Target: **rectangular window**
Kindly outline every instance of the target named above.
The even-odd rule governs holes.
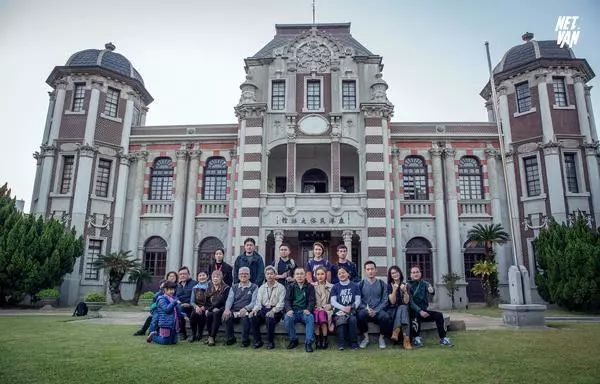
[[[85,84],[83,83],[76,83],[75,86],[73,96],[72,112],[77,112],[82,111],[84,106],[85,88]]]
[[[276,177],[275,182],[275,193],[285,193],[287,189],[287,177]]]
[[[98,258],[102,251],[102,240],[89,239],[89,241],[86,261],[85,266],[85,272],[84,277],[88,280],[99,280],[99,271],[93,264]]]
[[[527,194],[529,197],[541,195],[541,190],[539,172],[538,162],[536,156],[531,156],[523,159],[524,163],[526,186],[527,184]]]
[[[345,110],[352,110],[356,109],[356,81],[352,80],[343,80],[342,83],[342,108]]]
[[[565,82],[563,77],[553,77],[553,89],[555,101],[556,106],[565,107],[567,106],[567,98],[566,91]]]
[[[307,110],[321,110],[321,80],[307,80],[306,85],[307,85],[306,96],[306,104]]]
[[[101,197],[108,197],[108,191],[110,180],[111,167],[112,163],[110,160],[100,159],[98,165],[97,173],[96,178],[96,186],[95,195]]]
[[[120,91],[109,87],[107,92],[105,105],[105,109],[104,114],[113,117],[117,117],[118,106]]]
[[[134,105],[132,120],[132,126],[140,126],[141,120],[141,115],[139,107],[135,106]]]
[[[568,191],[572,193],[579,193],[579,188],[577,172],[576,157],[576,153],[565,153],[564,155],[565,171],[565,175],[567,183]]]
[[[531,109],[531,96],[529,87],[528,82],[524,82],[515,86],[517,102],[518,112],[520,113],[528,111]]]
[[[272,81],[271,104],[271,110],[285,110],[285,96],[286,92],[285,85],[285,80],[276,80]]]
[[[347,177],[341,176],[340,179],[340,191],[344,193],[355,193],[354,188],[354,177]]]
[[[70,192],[74,169],[74,156],[63,156],[63,164],[61,180],[60,193],[62,194],[66,194]]]

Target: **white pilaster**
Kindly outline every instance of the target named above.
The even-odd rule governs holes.
[[[53,145],[56,138],[58,138],[64,107],[66,91],[66,81],[60,81],[56,83],[56,100],[54,106],[54,110],[50,129],[47,142],[49,145]]]
[[[389,145],[390,131],[388,123],[389,119],[385,116],[382,120],[382,132],[383,146],[384,180],[385,186],[384,190],[386,194],[385,202],[386,218],[386,228],[387,268],[394,264],[394,256],[392,252],[392,240],[393,236],[392,231],[392,217],[391,213],[392,209],[389,197],[389,192],[392,186],[390,178],[391,169],[390,158],[390,150]]]
[[[516,155],[511,152],[506,154],[506,174],[507,179],[505,182],[510,199],[515,203],[512,206],[512,214],[513,222],[511,224],[513,239],[510,240],[515,242],[515,247],[517,251],[517,259],[519,266],[524,264],[521,237],[519,207],[518,203],[519,201],[516,188],[516,180],[514,159]]]
[[[139,234],[142,209],[142,200],[144,192],[144,176],[146,168],[146,163],[148,152],[144,150],[135,153],[133,158],[137,162],[136,166],[136,170],[134,192],[132,204],[132,214],[130,222],[129,235],[129,245],[128,249],[139,259],[138,250]]]
[[[555,142],[549,142],[543,146],[544,160],[546,171],[548,195],[550,204],[551,214],[558,223],[566,222],[566,215],[565,198],[561,168],[561,163],[559,153],[560,144]]]
[[[93,159],[97,148],[87,145],[79,145],[79,151],[77,171],[76,181],[73,199],[72,214],[72,223],[79,236],[84,234],[91,181],[93,173]]]
[[[510,123],[510,118],[508,104],[507,94],[507,90],[506,86],[502,86],[498,88],[499,100],[499,111],[501,124],[503,132],[504,140],[504,144],[505,148],[509,148],[512,141],[512,137]]]
[[[347,260],[352,261],[352,240],[353,232],[349,230],[344,230],[342,233],[342,237],[344,244],[347,248]]]
[[[445,167],[446,175],[447,207],[447,214],[449,245],[448,252],[450,256],[451,268],[452,271],[462,276],[464,267],[462,253],[461,255],[462,245],[460,242],[459,225],[458,196],[456,186],[455,158],[455,150],[451,148],[446,148],[444,152],[446,156]]]
[[[590,127],[590,129],[592,141],[597,141],[598,139],[598,133],[596,127],[594,113],[592,105],[591,96],[590,92],[592,88],[592,86],[585,86],[584,88],[585,92],[585,96],[586,104],[588,112]]]
[[[194,264],[194,252],[195,238],[196,216],[196,196],[198,181],[199,165],[200,157],[202,152],[199,150],[190,151],[190,164],[188,176],[188,180],[187,197],[185,217],[184,236],[183,261],[181,265],[185,265],[191,268]]]
[[[596,227],[600,226],[600,176],[600,168],[598,162],[598,153],[597,144],[589,144],[585,146],[586,161],[589,177],[591,198],[593,207],[593,213]]]
[[[588,110],[586,105],[586,101],[584,85],[584,79],[580,76],[575,76],[574,80],[575,98],[579,124],[581,133],[585,138],[585,142],[588,143],[592,142],[592,138],[589,119],[588,116]]]
[[[551,108],[548,94],[547,81],[547,77],[545,74],[536,75],[536,76],[539,99],[541,122],[542,122],[543,140],[544,144],[548,142],[553,141],[554,136],[554,132],[551,113],[550,107]]]
[[[443,152],[441,148],[436,147],[429,150],[432,160],[432,167],[433,185],[435,208],[435,241],[437,250],[436,267],[437,276],[436,281],[441,282],[442,276],[449,272],[447,254],[448,256],[447,243],[447,238],[445,218],[446,213],[445,209],[444,194],[443,190],[444,186],[442,167],[442,161],[441,157]]]
[[[173,213],[171,233],[167,263],[168,270],[177,270],[181,265],[182,260],[181,247],[182,242],[185,201],[185,193],[186,165],[187,151],[183,148],[180,150],[176,151],[176,159],[177,157],[176,168],[175,195]]]
[[[237,155],[235,150],[230,150],[231,165],[228,171],[230,173],[229,190],[230,190],[228,212],[227,234],[226,243],[226,252],[225,256],[226,262],[231,263],[233,260],[232,248],[234,243],[233,235],[234,229],[234,218],[235,194],[234,192],[237,187],[234,179],[234,175],[236,174],[237,159]]]
[[[84,144],[91,144],[94,142],[94,138],[96,126],[98,111],[100,91],[102,84],[93,81],[89,105],[87,115],[84,138]]]
[[[395,252],[395,264],[400,266],[403,271],[405,271],[405,258],[402,253],[402,234],[401,220],[400,187],[401,183],[400,179],[399,158],[399,149],[392,149],[392,163],[393,203],[393,207],[394,213],[393,217],[394,227],[394,233],[393,233]]]
[[[46,121],[45,125],[43,138],[42,143],[44,144],[48,144],[48,139],[50,135],[50,130],[52,126],[52,122],[53,114],[56,102],[56,91],[51,91],[53,92],[48,92],[49,98],[49,106],[48,108]]]

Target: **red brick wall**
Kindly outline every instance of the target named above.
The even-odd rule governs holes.
[[[518,117],[514,117],[513,114],[517,112],[516,100],[516,96],[514,93],[508,95],[509,116],[512,139],[514,141],[520,141],[528,138],[542,135],[542,130],[538,92],[535,86],[530,88],[532,107],[535,107],[537,111],[529,114],[523,115]]]
[[[580,134],[580,128],[576,109],[555,109],[552,107],[555,103],[554,94],[552,84],[548,84],[548,91],[550,102],[550,107],[554,131],[557,134]],[[567,96],[569,105],[575,105],[575,94],[573,85],[567,85]]]

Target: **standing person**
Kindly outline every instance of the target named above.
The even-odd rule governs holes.
[[[257,300],[253,309],[250,314],[254,343],[253,347],[256,349],[262,347],[263,343],[261,339],[260,326],[262,323],[266,323],[267,333],[267,349],[273,349],[275,346],[274,342],[275,326],[281,319],[283,315],[284,302],[286,293],[286,288],[276,280],[276,271],[274,266],[267,266],[264,271],[266,278],[266,282],[258,288]]]
[[[326,280],[327,274],[327,269],[323,266],[319,266],[315,272],[317,282],[315,286],[315,290],[316,304],[314,312],[315,324],[315,332],[317,340],[316,347],[318,349],[328,349],[328,335],[329,331],[333,331],[332,326],[332,307],[330,303],[331,289],[333,285]]]
[[[236,339],[234,335],[234,323],[242,322],[242,331],[241,335],[242,341],[242,347],[247,347],[250,345],[249,336],[251,325],[248,315],[255,306],[258,290],[258,286],[250,281],[251,276],[249,267],[240,267],[238,277],[239,282],[233,285],[230,289],[226,302],[223,314],[223,318],[226,328],[226,345],[232,345],[236,343]]]
[[[453,347],[449,338],[446,337],[443,314],[436,311],[428,310],[428,294],[435,294],[435,290],[431,284],[422,279],[422,274],[419,266],[413,266],[411,269],[411,280],[409,283],[411,316],[417,320],[417,326],[413,343],[414,347],[422,347],[423,343],[420,336],[421,322],[435,322],[439,337],[439,344],[443,346]]]
[[[387,310],[389,315],[392,320],[392,334],[390,339],[396,343],[403,334],[403,347],[408,350],[412,349],[410,338],[410,323],[409,310],[408,306],[410,301],[410,297],[407,284],[404,283],[404,277],[402,272],[399,267],[394,265],[388,269],[388,289],[389,293],[388,300],[389,301]]]
[[[347,259],[348,253],[348,248],[343,244],[337,245],[337,251],[338,261],[336,264],[332,264],[331,269],[331,281],[333,285],[339,282],[337,272],[340,266],[344,266],[350,275],[349,279],[353,282],[359,282],[358,269],[355,263]]]
[[[313,245],[313,259],[309,260],[307,264],[306,271],[306,278],[308,282],[312,284],[315,283],[314,274],[316,270],[319,266],[324,266],[327,271],[327,281],[331,283],[331,265],[328,260],[324,259],[324,254],[325,248],[323,244],[319,242],[315,242]]]
[[[244,242],[244,252],[237,257],[234,264],[233,279],[234,284],[239,283],[239,272],[240,268],[245,267],[249,268],[251,279],[250,281],[258,286],[264,282],[264,264],[262,256],[255,251],[256,247],[254,238],[247,238]]]
[[[368,323],[372,322],[378,325],[380,329],[379,338],[379,348],[384,349],[386,346],[384,336],[391,334],[391,320],[385,308],[386,308],[389,294],[387,284],[376,277],[376,265],[373,261],[369,260],[364,263],[364,269],[366,277],[361,281],[359,286],[361,291],[361,304],[357,316],[359,331],[363,334],[364,338],[360,344],[360,348],[365,348],[369,345]]]
[[[282,243],[279,248],[279,258],[273,261],[271,265],[275,267],[276,271],[276,277],[279,283],[285,286],[294,281],[293,273],[296,266],[295,262],[290,256],[290,248],[288,244]]]
[[[347,338],[350,342],[352,350],[358,350],[357,324],[356,311],[361,304],[360,289],[356,283],[350,281],[350,276],[344,265],[338,269],[338,282],[333,287],[331,293],[331,305],[335,308],[334,317],[334,321],[336,325],[338,346],[338,350],[344,350]]]
[[[191,278],[189,269],[185,265],[178,270],[179,281],[177,284],[176,296],[182,304],[181,303],[182,313],[186,314],[180,318],[181,326],[180,328],[182,341],[187,339],[186,321],[185,317],[190,317],[192,313],[193,309],[190,303],[191,295],[193,287],[198,283]]]
[[[295,324],[299,322],[305,324],[305,348],[306,352],[313,352],[312,344],[314,340],[314,317],[312,313],[315,307],[315,290],[312,284],[309,284],[306,279],[306,273],[303,267],[297,267],[294,272],[294,283],[288,285],[285,300],[285,308],[286,314],[284,318],[285,327],[288,333],[289,341],[287,349],[295,349],[299,344],[295,329]]]
[[[207,344],[210,346],[214,346],[216,337],[222,320],[222,316],[230,288],[223,280],[223,273],[219,270],[214,270],[211,275],[211,283],[208,288],[207,292],[206,309],[206,325],[208,333],[209,334]]]
[[[214,253],[214,262],[208,266],[208,276],[212,276],[212,272],[216,270],[220,270],[223,275],[223,280],[226,285],[231,286],[233,282],[233,267],[227,263],[223,261],[224,259],[224,249],[218,248]]]
[[[146,318],[145,322],[141,328],[132,335],[137,336],[141,336],[145,335],[148,330],[152,331],[156,329],[157,323],[157,319],[156,304],[158,297],[164,293],[164,284],[169,281],[176,283],[178,278],[177,272],[173,271],[170,271],[166,274],[164,279],[160,281],[159,286],[159,290],[155,294],[153,298],[153,302],[150,308],[150,315]]]
[[[159,297],[157,301],[158,325],[158,331],[151,331],[147,339],[149,343],[153,342],[159,344],[177,344],[177,332],[179,331],[180,323],[180,316],[177,316],[181,310],[180,302],[174,295],[177,284],[173,282],[167,282],[164,286],[164,294]]]
[[[190,325],[192,333],[192,336],[189,340],[190,343],[201,340],[206,320],[206,302],[207,296],[206,294],[209,284],[207,272],[201,271],[197,275],[198,282],[192,289],[190,303],[193,309],[190,318]]]

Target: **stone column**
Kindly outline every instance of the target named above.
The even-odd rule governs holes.
[[[554,142],[548,142],[542,145],[546,171],[548,195],[550,206],[551,214],[558,223],[566,222],[567,211],[566,213],[564,186],[561,169],[562,169],[560,157],[560,143]]]
[[[190,151],[190,164],[188,176],[187,195],[187,200],[185,214],[184,239],[183,258],[182,265],[185,265],[191,268],[194,264],[195,226],[196,228],[196,197],[198,182],[199,167],[200,157],[202,152],[199,150]]]
[[[94,81],[92,81],[92,86],[90,100],[88,108],[87,115],[84,137],[84,144],[92,144],[94,140],[99,104],[100,88],[102,87],[102,83]]]
[[[47,141],[49,145],[54,145],[54,140],[58,138],[60,128],[61,124],[64,107],[66,92],[66,88],[67,82],[63,80],[56,82],[56,98],[54,106],[54,111],[52,116],[52,120]]]
[[[296,192],[296,131],[295,133],[296,125],[296,114],[286,114],[287,124],[287,158],[286,165],[287,163],[286,178],[286,192],[289,193]]]
[[[506,171],[507,179],[505,183],[507,187],[507,191],[513,204],[512,205],[512,216],[512,222],[510,223],[512,231],[513,239],[510,241],[514,241],[517,252],[516,258],[519,265],[524,265],[522,249],[521,237],[519,207],[519,201],[516,188],[509,186],[516,186],[516,179],[514,159],[515,155],[511,152],[507,152],[505,157],[506,161]]]
[[[79,145],[79,152],[77,172],[76,181],[73,199],[72,212],[72,224],[75,228],[78,235],[83,235],[85,231],[85,227],[89,195],[93,171],[92,167],[95,154],[97,150],[96,148],[88,145]]]
[[[53,92],[48,92],[49,98],[49,104],[45,126],[43,138],[42,143],[44,144],[48,144],[48,139],[50,135],[50,131],[52,126],[52,121],[54,109],[55,108],[57,92],[55,91],[51,91]]]
[[[340,154],[340,144],[341,128],[340,124],[341,120],[341,115],[337,114],[330,114],[331,132],[331,147],[330,151],[331,179],[331,188],[330,192],[336,193],[340,191]]]
[[[181,248],[183,233],[183,226],[185,203],[185,187],[187,155],[187,151],[182,145],[181,149],[176,151],[176,170],[175,191],[171,233],[167,263],[168,270],[177,270],[182,264],[182,259]]]
[[[584,87],[585,93],[585,98],[588,112],[590,127],[590,129],[592,141],[596,140],[597,142],[598,138],[598,134],[595,122],[595,119],[592,105],[591,96],[590,92],[592,88],[592,86],[586,86]]]
[[[588,110],[586,106],[586,103],[584,78],[581,76],[576,76],[572,79],[574,80],[575,98],[578,117],[579,124],[581,133],[585,138],[585,142],[588,143],[592,142],[592,138],[589,119],[588,116]]]
[[[134,191],[132,205],[132,216],[130,221],[129,236],[129,249],[137,258],[138,254],[138,249],[140,224],[142,212],[142,201],[144,193],[144,177],[146,169],[146,164],[148,152],[144,150],[134,153],[134,160],[137,162],[135,179]]]
[[[347,260],[352,261],[352,240],[353,232],[350,230],[344,230],[342,233],[342,238],[344,242],[344,244],[347,248],[348,251],[347,256]]]
[[[284,235],[284,231],[279,229],[273,231],[275,241],[274,258],[276,268],[280,257],[279,254],[279,249],[282,243],[283,243]],[[265,251],[265,256],[266,254],[266,249]]]
[[[448,254],[450,255],[451,271],[460,275],[464,274],[463,258],[461,253],[462,245],[460,242],[458,198],[456,183],[457,176],[455,170],[455,150],[451,148],[447,148],[443,151],[446,157],[445,168],[447,199],[447,214],[449,245]]]
[[[554,137],[554,133],[548,93],[547,80],[547,76],[544,72],[544,74],[539,74],[535,76],[537,83],[538,93],[539,97],[540,113],[542,124],[543,138],[543,142],[548,142],[553,141]]]
[[[393,191],[392,195],[393,201],[393,210],[394,234],[393,232],[396,264],[401,266],[402,270],[405,271],[404,263],[406,262],[402,252],[402,242],[401,211],[401,206],[400,202],[401,200],[400,189],[401,185],[399,160],[400,152],[398,149],[392,149],[392,179]]]
[[[229,184],[230,182],[229,189],[228,220],[227,231],[225,260],[229,263],[233,263],[233,258],[234,256],[233,251],[234,223],[234,217],[235,195],[235,191],[237,188],[237,184],[234,178],[236,174],[237,160],[237,154],[235,150],[231,150],[229,151],[231,162],[230,168],[228,171],[230,175]]]
[[[586,144],[584,147],[585,152],[590,185],[591,199],[593,207],[593,213],[596,227],[600,226],[600,176],[600,168],[598,162],[598,147],[597,142],[593,144]]]
[[[436,280],[441,283],[442,275],[449,272],[448,265],[447,232],[446,233],[444,191],[444,184],[442,166],[442,158],[443,150],[437,146],[429,150],[432,161],[432,170],[435,212],[435,233],[437,253],[436,264]]]
[[[502,209],[500,201],[500,193],[497,176],[497,164],[496,160],[498,155],[498,151],[492,147],[489,147],[485,149],[487,164],[488,183],[490,192],[491,204],[492,215],[495,223],[501,223],[501,211]]]
[[[501,86],[498,88],[499,102],[499,112],[501,124],[503,132],[504,140],[504,144],[505,148],[510,148],[512,141],[512,137],[510,123],[510,118],[507,95],[507,86]]]

